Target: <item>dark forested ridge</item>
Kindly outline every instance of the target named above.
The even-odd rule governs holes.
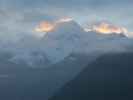
[[[20,64],[13,63],[8,60],[11,56],[10,54],[4,53],[2,54],[0,54],[0,100],[48,100],[49,97],[53,94],[67,82],[68,82],[80,73],[80,71],[84,69],[88,62],[88,56],[84,57],[86,56],[82,54],[72,54],[64,59],[65,60],[46,68],[44,65],[44,68],[32,68],[28,66],[24,63],[23,62]]]
[[[133,88],[133,53],[121,53],[117,54],[108,54],[98,58],[97,60],[87,66],[78,76],[68,83],[62,88],[60,89],[58,93],[57,93],[51,98],[48,100],[132,100]]]

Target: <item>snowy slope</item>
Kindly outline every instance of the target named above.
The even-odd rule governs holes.
[[[81,26],[76,23],[76,22],[72,20],[70,21],[57,23],[55,29],[50,32],[45,33],[45,34],[42,38],[38,38],[34,36],[30,35],[26,35],[22,37],[19,41],[12,43],[7,43],[9,44],[5,47],[9,47],[7,49],[5,48],[3,49],[10,52],[14,55],[9,61],[16,63],[24,62],[33,67],[34,66],[38,66],[45,67],[51,64],[53,64],[59,62],[72,53],[78,53],[93,54],[95,51],[98,54],[110,52],[123,52],[128,50],[132,51],[132,39],[130,39],[120,34],[115,34],[113,33],[109,35],[100,34],[95,32],[85,32]]]
[[[77,48],[78,44],[79,46],[82,41],[84,35],[85,36],[86,33],[83,30],[76,22],[72,21],[68,22],[62,23],[60,23],[56,26],[55,30],[51,31],[53,32],[48,32],[47,35],[44,36],[42,40],[44,46],[44,50],[47,55],[48,53],[48,57],[54,62],[58,62],[59,61],[70,54],[73,50],[73,49]]]
[[[45,48],[44,49],[45,53],[48,54],[49,59],[54,63],[59,61],[73,52],[80,53],[84,53],[82,52],[89,54],[92,52],[99,51],[99,53],[103,52],[118,52],[127,50],[126,45],[127,47],[130,46],[132,44],[131,40],[127,38],[127,37],[122,34],[117,34],[113,33],[109,35],[106,35],[93,32],[85,32],[76,22],[72,21],[69,22],[59,23],[56,28],[52,32],[48,32],[44,37],[42,40],[44,44]]]

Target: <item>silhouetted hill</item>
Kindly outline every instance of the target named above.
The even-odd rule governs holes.
[[[105,55],[99,58],[95,61],[87,66],[75,79],[71,81],[62,88],[61,89],[56,95],[49,99],[52,100],[127,100],[131,99],[133,91],[133,53],[121,53],[119,54],[113,54]]]
[[[25,63],[17,64],[13,63],[7,60],[12,56],[12,55],[5,53],[6,54],[2,53],[4,54],[0,54],[0,100],[48,100],[48,98],[52,96],[55,92],[76,76],[81,72],[90,60],[91,63],[92,58],[89,60],[87,55],[79,54],[72,54],[60,62],[51,66],[47,68],[37,68],[39,67],[32,68],[28,66],[25,65]],[[93,54],[94,60],[95,58]]]

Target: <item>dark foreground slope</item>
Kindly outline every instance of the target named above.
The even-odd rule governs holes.
[[[93,63],[88,65],[86,69],[81,72],[75,79],[66,84],[56,95],[49,99],[52,100],[128,100],[132,98],[133,90],[133,53],[123,53],[121,54],[113,54],[105,55],[99,58],[94,62]]]
[[[59,62],[59,63],[47,68],[46,69],[44,65],[44,68],[31,68],[22,63],[23,64],[15,64],[8,61],[7,58],[11,58],[9,54],[0,54],[0,100],[48,100],[49,96],[50,97],[59,89],[65,84],[71,80],[81,72],[87,64],[88,60],[88,56],[85,57],[85,55],[79,54],[73,54],[68,57],[66,57],[63,61]]]

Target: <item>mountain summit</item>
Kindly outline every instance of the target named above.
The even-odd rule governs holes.
[[[83,53],[87,55],[91,54],[95,54],[95,55],[103,53],[112,52],[122,52],[128,50],[129,50],[130,46],[132,49],[132,39],[130,39],[126,37],[122,34],[100,34],[96,32],[92,31],[87,32],[77,23],[73,20],[63,19],[53,23],[43,23],[38,29],[39,31],[43,31],[41,32],[46,34],[41,37],[42,38],[37,38],[33,36],[24,36],[21,40],[14,44],[13,45],[11,48],[8,48],[8,51],[12,53],[14,56],[9,60],[16,63],[17,61],[21,62],[22,61],[26,61],[24,62],[31,65],[31,66],[35,65],[36,66],[40,61],[45,66],[44,62],[45,62],[49,61],[51,65],[61,61],[72,53]],[[42,32],[46,30],[46,27],[48,32]],[[97,54],[93,53],[96,52],[97,52]],[[36,35],[38,33],[37,31]],[[49,64],[45,64],[48,65],[50,65]],[[36,62],[37,64],[34,63]],[[45,57],[45,61],[44,59]]]

